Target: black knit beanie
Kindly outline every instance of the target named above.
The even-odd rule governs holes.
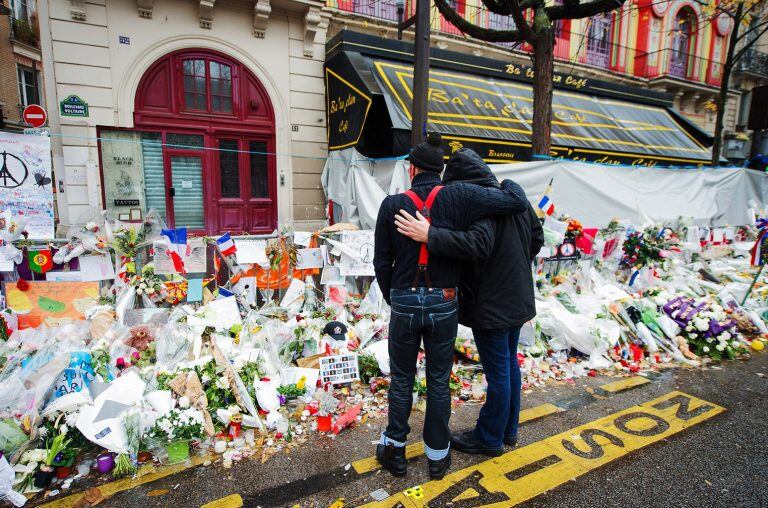
[[[443,171],[444,167],[444,153],[442,149],[442,139],[440,133],[432,132],[428,134],[426,142],[422,142],[412,149],[406,160],[410,161],[413,165],[422,170],[439,173]]]

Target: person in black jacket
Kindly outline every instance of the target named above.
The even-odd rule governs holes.
[[[430,254],[427,259],[420,259],[422,245],[396,232],[394,217],[398,211],[416,212],[415,202],[405,194],[387,196],[380,206],[375,231],[374,265],[376,276],[384,297],[391,307],[389,334],[389,349],[391,372],[388,424],[377,447],[377,460],[394,475],[406,475],[405,444],[409,432],[408,419],[410,414],[417,359],[422,339],[426,355],[427,403],[423,435],[425,453],[428,459],[430,476],[434,479],[442,478],[450,465],[450,439],[449,422],[451,407],[449,384],[457,326],[457,286],[459,282],[458,260],[445,256]],[[471,225],[475,234],[465,245],[479,256],[490,252],[491,222],[479,220],[495,214],[526,212],[527,200],[520,186],[505,180],[500,189],[457,183],[439,190],[430,210],[422,209],[422,214],[429,214],[435,227],[456,231],[467,230]],[[428,142],[419,144],[411,152],[412,191],[418,200],[426,204],[428,197],[441,182],[439,175],[444,169],[440,135],[429,134]]]
[[[467,260],[462,263],[459,290],[459,323],[472,328],[488,384],[487,397],[474,429],[462,434],[452,436],[452,447],[460,451],[497,456],[503,453],[503,444],[516,445],[519,418],[521,382],[517,353],[517,346],[522,325],[536,315],[531,264],[544,243],[542,225],[529,202],[526,213],[495,218],[493,230],[493,246],[488,259],[477,259],[476,247],[480,230],[457,231],[430,224],[417,214],[416,218],[404,212],[396,220],[399,231],[418,241],[427,241],[430,254],[460,257]],[[491,188],[499,187],[499,183],[489,168],[479,156],[470,150],[459,150],[448,162],[443,179],[448,189],[459,182],[475,184]]]

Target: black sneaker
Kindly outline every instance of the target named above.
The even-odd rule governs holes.
[[[503,439],[504,444],[510,447],[516,447],[517,445],[517,437],[513,437],[507,436],[505,435]]]
[[[452,448],[463,453],[474,454],[480,454],[495,457],[502,455],[504,451],[503,447],[494,448],[486,445],[478,441],[474,435],[474,431],[470,430],[460,434],[452,434],[451,441]]]
[[[438,460],[432,460],[428,459],[428,462],[430,479],[435,480],[439,480],[443,479],[451,465],[451,453],[449,449],[447,456],[442,459]]]
[[[377,446],[376,455],[377,461],[394,476],[405,476],[407,472],[407,465],[405,453],[405,447],[396,447],[391,444],[386,445],[378,444]]]

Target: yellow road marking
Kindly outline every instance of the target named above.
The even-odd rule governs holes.
[[[199,508],[239,508],[243,506],[243,501],[242,497],[238,494],[234,494],[227,496],[205,504]]]
[[[440,480],[421,485],[422,497],[415,499],[401,492],[383,501],[366,504],[366,508],[392,508],[399,505],[405,508],[445,506],[449,504],[455,508],[466,506],[478,506],[478,496],[482,496],[483,506],[498,508],[514,506],[634,451],[666,438],[724,412],[724,408],[686,394],[676,391],[640,405],[632,407],[483,462],[453,473]]]
[[[531,421],[562,411],[562,409],[555,405],[550,403],[546,403],[534,407],[522,410],[520,413],[519,423],[523,423]]]
[[[548,403],[526,409],[521,411],[519,423],[523,423],[535,420],[561,411],[561,409],[553,404]],[[353,467],[358,474],[363,474],[381,468],[374,455],[365,459],[361,459],[352,463]],[[419,442],[406,446],[406,459],[410,459],[424,454],[423,442]]]
[[[188,462],[183,462],[175,465],[156,467],[151,464],[145,465],[140,468],[136,477],[127,477],[101,485],[95,485],[106,499],[120,492],[133,489],[143,484],[155,481],[179,472],[191,467],[198,466],[210,458],[206,456],[192,456]],[[54,500],[41,506],[40,508],[74,508],[80,504],[86,492],[81,492]]]
[[[646,378],[642,376],[633,376],[617,381],[601,385],[600,388],[611,393],[616,393],[649,383],[650,381]]]

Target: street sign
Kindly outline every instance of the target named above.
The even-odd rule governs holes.
[[[43,134],[47,135],[48,133],[48,128],[46,127],[44,128],[28,128],[23,130],[24,135],[43,135]]]
[[[88,117],[89,113],[88,104],[83,99],[76,95],[70,95],[60,102],[60,115],[65,116]]]
[[[44,108],[36,104],[31,104],[24,108],[22,117],[25,122],[34,128],[39,128],[46,124],[47,118],[47,114]]]

